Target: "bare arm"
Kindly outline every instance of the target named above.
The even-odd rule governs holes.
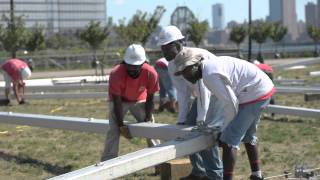
[[[13,83],[13,90],[16,98],[19,103],[23,101],[24,89],[24,85],[23,81],[16,81],[14,82]]]
[[[115,120],[118,125],[118,127],[124,126],[123,119],[123,112],[122,101],[121,96],[113,95],[112,94],[113,108],[113,109],[115,116],[116,119]]]
[[[153,98],[154,100],[154,94],[148,94],[147,97],[145,105],[145,109],[146,115],[145,122],[153,120],[152,119],[152,112],[154,108],[154,103]]]

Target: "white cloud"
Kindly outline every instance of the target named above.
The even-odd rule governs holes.
[[[123,5],[125,2],[125,0],[115,0],[115,4],[119,6]]]

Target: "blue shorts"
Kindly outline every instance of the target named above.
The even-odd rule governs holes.
[[[235,117],[227,126],[222,132],[220,137],[220,141],[235,148],[239,149],[239,146],[241,142],[248,143],[255,145],[257,142],[256,132],[258,124],[260,120],[260,117],[262,112],[266,107],[269,103],[270,99],[266,99],[268,100],[264,100],[254,103],[241,106],[239,106],[239,110],[236,116]]]

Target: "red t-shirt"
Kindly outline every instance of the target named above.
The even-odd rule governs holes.
[[[13,81],[17,81],[21,79],[20,74],[20,70],[26,67],[28,67],[27,63],[24,62],[24,61],[17,59],[9,59],[2,65],[2,69],[11,77]]]
[[[127,73],[125,64],[119,64],[113,68],[110,74],[109,83],[109,97],[111,101],[112,95],[116,95],[121,96],[123,101],[128,102],[145,101],[147,97],[147,94],[152,94],[159,91],[158,75],[157,74],[153,67],[146,63],[144,63],[141,68],[141,72],[138,78],[134,79],[130,77]]]
[[[165,58],[161,58],[155,62],[155,66],[161,68],[166,69],[168,66],[168,62]]]
[[[259,64],[256,64],[257,67],[263,71],[267,73],[273,73],[273,71],[272,67],[266,64],[261,64],[263,63]]]

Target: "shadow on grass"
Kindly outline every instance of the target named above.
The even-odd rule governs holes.
[[[3,152],[0,152],[0,159],[3,159],[7,161],[15,161],[19,164],[28,164],[36,166],[41,167],[46,171],[52,174],[57,175],[63,174],[71,171],[72,167],[70,165],[62,167],[37,160],[38,159],[33,159],[24,155],[25,156],[21,156],[13,155]]]

